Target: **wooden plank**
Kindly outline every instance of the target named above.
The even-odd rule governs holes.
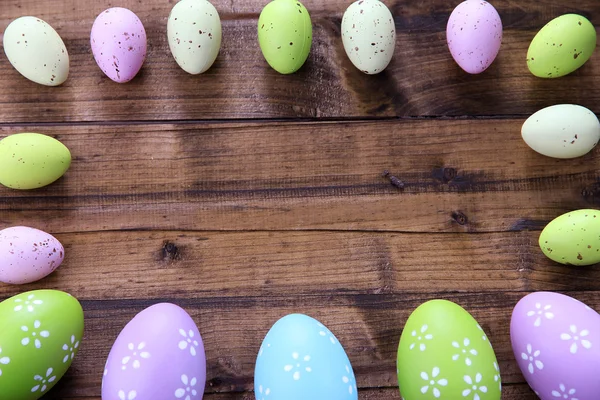
[[[51,186],[36,191],[17,191],[0,187],[0,226],[28,224],[54,233],[127,229],[190,230],[364,230],[410,232],[476,232],[538,230],[558,215],[574,209],[600,207],[600,176],[595,159],[598,150],[575,160],[559,160],[541,156],[527,147],[520,137],[521,119],[504,120],[429,120],[346,123],[188,124],[166,125],[14,126],[0,128],[0,136],[23,131],[36,131],[56,136],[72,150],[74,161],[66,176]],[[406,183],[402,191],[394,187],[380,174],[386,168]]]
[[[537,245],[537,233],[531,232],[469,235],[465,234],[410,234],[343,232],[255,232],[248,233],[187,232],[111,232],[83,234],[61,234],[56,237],[65,245],[66,259],[62,266],[46,280],[28,285],[0,285],[0,297],[12,296],[26,290],[59,288],[82,300],[89,299],[117,298],[121,299],[188,298],[190,294],[208,297],[268,296],[286,294],[291,297],[307,295],[325,295],[400,294],[407,293],[428,295],[455,292],[487,291],[516,292],[535,290],[600,290],[600,270],[587,267],[568,267],[554,263],[544,256]]]
[[[178,299],[83,301],[86,319],[86,329],[81,350],[68,374],[71,384],[63,386],[64,396],[98,396],[104,363],[114,340],[125,324],[138,312],[152,304],[163,301],[172,301],[187,310],[198,325],[206,348],[208,369],[207,378],[209,392],[240,392],[252,390],[255,359],[264,335],[275,321],[286,314],[300,312],[313,316],[326,325],[342,343],[352,363],[359,388],[376,388],[395,387],[397,381],[395,364],[397,347],[403,324],[414,309],[431,297],[424,295],[401,294],[397,295],[353,295],[297,296],[279,295],[255,297],[197,297]],[[494,293],[449,294],[443,297],[464,306],[481,325],[488,335],[493,345],[505,384],[524,383],[524,379],[517,366],[510,346],[509,325],[512,308],[525,293]],[[599,291],[569,293],[597,309],[600,305]]]
[[[0,57],[0,68],[5,72],[0,77],[0,123],[30,122],[229,119],[236,118],[330,118],[393,117],[455,115],[527,115],[545,106],[560,103],[578,103],[600,113],[600,93],[589,89],[600,77],[600,65],[595,57],[583,68],[571,76],[551,81],[541,80],[528,73],[525,61],[528,46],[536,31],[551,19],[564,12],[579,12],[589,16],[596,25],[600,24],[600,4],[593,0],[576,0],[565,4],[556,0],[549,2],[500,0],[493,3],[505,18],[505,30],[502,50],[497,60],[487,72],[478,76],[467,76],[452,60],[445,42],[445,25],[454,3],[438,0],[416,4],[407,0],[388,1],[395,15],[398,35],[394,59],[386,72],[376,76],[366,76],[352,66],[344,51],[340,37],[341,15],[350,1],[323,2],[316,0],[306,2],[313,16],[315,38],[312,52],[306,65],[299,73],[284,77],[271,70],[262,58],[256,37],[256,19],[266,1],[214,1],[223,16],[224,36],[222,52],[213,68],[201,77],[191,76],[180,70],[169,53],[166,35],[166,20],[173,2],[154,0],[141,2],[132,0],[123,1],[118,5],[133,8],[145,23],[150,43],[147,61],[139,77],[125,85],[115,84],[102,74],[91,55],[89,33],[94,19],[107,5],[102,2],[90,3],[84,0],[60,1],[23,0],[3,4],[0,26],[4,27],[13,19],[25,14],[43,17],[60,32],[69,50],[72,68],[69,80],[60,88],[47,88],[24,80],[10,65],[6,57]]]
[[[400,394],[397,388],[372,388],[362,389],[359,390],[359,400],[401,400]],[[537,400],[538,398],[526,384],[518,384],[514,385],[504,385],[502,392],[502,400]],[[231,393],[206,393],[203,398],[205,400],[255,400],[254,392],[233,392]],[[101,397],[64,397],[64,395],[57,397],[61,390],[58,385],[64,385],[64,383],[59,383],[55,389],[40,400],[62,400],[66,399],[73,400],[101,400]]]

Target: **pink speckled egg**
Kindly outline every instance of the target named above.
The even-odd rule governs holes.
[[[447,27],[447,41],[451,55],[462,69],[471,74],[478,74],[486,70],[495,59],[500,49],[502,38],[502,24],[499,14],[491,4],[482,0],[467,0],[456,7],[450,16]]]
[[[182,399],[187,400],[202,400],[206,379],[206,360],[202,338],[193,320],[182,308],[170,303],[160,303],[143,310],[128,323],[117,338],[109,354],[102,383],[102,400]]]
[[[565,295],[548,292],[537,292],[526,296],[518,302],[513,312],[510,329],[513,351],[522,372],[529,385],[542,400],[570,399],[575,400],[597,400],[600,392],[600,381],[597,376],[600,369],[600,315],[581,302]]]
[[[91,31],[91,46],[94,57],[101,70],[112,80],[119,83],[127,82],[134,78],[141,68],[145,60],[147,51],[147,39],[145,30],[141,21],[131,10],[116,7],[105,10],[96,18]]]
[[[64,249],[61,243],[53,236],[40,230],[22,226],[17,226],[4,229],[0,231],[0,281],[9,284],[23,284],[38,281],[55,271],[61,264],[64,258]]]

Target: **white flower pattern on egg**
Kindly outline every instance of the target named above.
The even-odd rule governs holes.
[[[320,329],[319,330],[319,334],[321,337],[325,337],[327,336],[329,337],[329,341],[333,344],[336,344],[337,342],[335,338],[332,333],[327,331],[327,327],[326,329],[325,326],[320,323],[317,323],[317,325]]]
[[[33,342],[35,347],[38,349],[40,349],[42,345],[41,338],[48,338],[50,335],[49,331],[45,330],[39,330],[41,327],[41,323],[39,320],[35,320],[31,329],[25,325],[21,326],[21,330],[27,335],[21,340],[21,345],[26,346]]]
[[[286,364],[284,367],[284,371],[289,372],[293,371],[292,377],[295,381],[300,380],[301,376],[301,371],[303,370],[310,373],[312,370],[308,363],[309,363],[311,359],[310,355],[306,355],[300,360],[299,353],[293,351],[292,356],[293,360],[294,360],[292,364]],[[307,365],[302,368],[303,363]]]
[[[524,352],[521,353],[521,358],[526,361],[528,361],[528,370],[530,374],[534,374],[536,368],[541,371],[544,367],[543,362],[538,358],[542,352],[539,350],[534,351],[531,344],[527,344],[526,349],[526,353]]]
[[[476,373],[474,380],[470,375],[465,375],[463,379],[465,383],[471,386],[462,391],[462,396],[467,397],[473,394],[472,400],[480,400],[479,392],[483,393],[487,393],[487,386],[479,386],[478,384],[482,381],[482,377],[481,373]]]
[[[271,388],[267,388],[263,390],[263,386],[261,385],[259,385],[258,391],[260,395],[260,398],[256,397],[258,398],[255,400],[266,400],[265,397],[265,396],[269,396],[271,392]],[[264,393],[264,397],[263,395]]]
[[[135,369],[139,369],[141,365],[141,360],[150,358],[151,354],[147,351],[143,351],[146,346],[146,342],[142,342],[136,346],[132,343],[128,343],[128,348],[132,355],[124,356],[121,361],[122,365],[122,370],[126,370],[130,360],[132,362],[132,367]]]
[[[19,311],[25,310],[29,312],[33,312],[35,310],[35,306],[38,305],[42,305],[44,301],[37,299],[35,299],[35,295],[34,294],[30,294],[25,301],[19,298],[18,298],[13,301],[17,304],[14,308],[15,313],[16,312],[21,312]]]
[[[5,356],[3,357],[1,356],[2,350],[0,347],[0,364],[3,365],[8,365],[10,362],[10,358]],[[0,376],[2,376],[2,371],[0,368]]]
[[[440,373],[439,367],[434,367],[431,372],[431,376],[426,372],[421,372],[420,376],[426,383],[420,390],[422,394],[426,394],[431,386],[433,396],[436,398],[440,398],[441,394],[440,387],[444,387],[448,385],[448,380],[444,378],[438,379],[436,380]]]
[[[181,380],[184,386],[183,388],[178,388],[175,392],[175,397],[178,399],[191,400],[192,398],[197,396],[197,391],[195,387],[197,383],[197,378],[193,377],[190,380],[187,375],[183,374],[181,377]]]
[[[554,390],[552,390],[552,395],[553,397],[562,398],[566,400],[578,400],[577,398],[572,395],[576,395],[576,389],[573,388],[567,389],[565,385],[561,383],[559,386],[560,391]]]
[[[343,383],[348,385],[348,392],[351,396],[356,390],[357,392],[357,386],[353,374],[351,374],[350,367],[346,364],[345,367],[346,372],[342,377],[342,381]]]
[[[501,376],[498,364],[495,362],[493,362],[494,370],[495,368],[496,373],[494,376],[494,381],[498,383],[499,387],[499,390],[501,393],[502,389]]]
[[[32,387],[31,392],[33,393],[37,392],[44,393],[47,389],[49,384],[50,384],[56,380],[56,376],[53,375],[53,368],[48,368],[45,374],[45,376],[37,375],[34,376],[35,386]]]
[[[178,346],[180,350],[184,350],[189,347],[190,354],[195,357],[197,353],[196,349],[199,345],[199,342],[194,339],[195,336],[193,331],[191,329],[187,332],[183,329],[179,329],[179,333],[184,339],[180,340]]]
[[[453,355],[452,358],[453,361],[457,361],[461,356],[461,354],[464,355],[465,363],[468,367],[472,365],[472,361],[470,357],[479,355],[476,349],[470,348],[471,342],[469,338],[464,338],[463,340],[462,347],[458,342],[454,341],[452,342],[452,346],[458,350],[458,353]]]
[[[75,336],[73,334],[70,339],[70,344],[68,343],[63,344],[62,349],[67,353],[64,357],[63,359],[63,363],[66,363],[69,359],[73,360],[75,353],[76,349],[78,349],[80,342],[76,340]]]
[[[119,390],[118,395],[119,399],[122,400],[135,400],[137,397],[137,392],[134,390],[132,390],[127,393],[125,391],[121,390]]]
[[[535,304],[535,309],[527,312],[527,316],[530,317],[536,316],[533,324],[535,328],[541,326],[543,318],[550,320],[554,319],[554,314],[550,310],[552,306],[548,305],[542,306],[541,302]]]
[[[590,332],[586,329],[579,331],[575,325],[570,325],[569,329],[571,333],[562,333],[559,338],[564,341],[572,341],[571,345],[569,350],[571,354],[576,354],[579,348],[578,343],[580,343],[583,348],[588,349],[592,348],[592,343],[588,340],[583,338],[588,336]]]
[[[419,351],[426,351],[426,344],[423,342],[426,340],[432,340],[434,335],[426,333],[428,329],[428,325],[424,324],[420,329],[419,333],[415,330],[411,331],[411,335],[416,341],[410,344],[409,349],[412,350],[416,347],[417,343],[419,346]]]

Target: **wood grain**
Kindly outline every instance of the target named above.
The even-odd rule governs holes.
[[[400,0],[388,1],[394,15],[398,34],[395,56],[385,73],[375,76],[366,76],[351,65],[344,51],[340,37],[341,17],[349,2],[339,0],[328,2],[313,0],[305,3],[313,16],[314,42],[309,60],[299,73],[284,77],[270,69],[262,57],[256,37],[256,20],[266,1],[216,1],[215,5],[222,15],[224,34],[222,50],[216,64],[203,76],[191,76],[179,69],[169,52],[166,36],[166,21],[174,1],[121,1],[119,5],[133,9],[144,22],[148,34],[149,48],[146,64],[137,78],[125,85],[116,84],[103,75],[95,63],[90,50],[89,35],[93,20],[109,4],[84,0],[52,1],[25,0],[4,2],[0,22],[1,30],[13,19],[28,13],[43,18],[56,28],[66,43],[71,59],[71,76],[63,86],[56,88],[42,87],[23,78],[12,68],[5,57],[0,57],[0,123],[58,122],[88,121],[257,119],[410,117],[415,116],[483,116],[528,115],[545,106],[561,103],[578,103],[600,113],[600,94],[592,89],[600,74],[597,56],[573,75],[556,80],[541,80],[530,74],[525,63],[527,48],[535,33],[547,22],[562,13],[577,12],[589,16],[596,25],[600,24],[600,5],[594,0],[577,0],[569,2],[525,0],[521,1],[501,0],[494,2],[504,20],[505,29],[502,49],[496,62],[483,75],[469,76],[454,63],[445,44],[445,24],[453,6],[452,2],[433,0],[415,4]]]
[[[486,232],[539,230],[555,217],[573,209],[598,207],[600,203],[600,178],[596,161],[597,150],[576,160],[558,160],[542,156],[529,149],[519,135],[523,119],[505,120],[435,120],[326,123],[238,123],[157,125],[23,126],[0,128],[1,136],[30,129],[55,136],[70,148],[75,160],[64,178],[51,186],[37,191],[16,191],[0,187],[0,223],[7,225],[27,224],[53,233],[126,229],[199,230],[361,230],[411,232]],[[406,183],[402,191],[394,187],[380,174],[386,168]]]

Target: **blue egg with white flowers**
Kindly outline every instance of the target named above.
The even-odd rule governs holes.
[[[329,329],[315,319],[303,314],[290,314],[277,321],[268,332],[259,351],[255,368],[255,396],[257,400],[358,400],[356,381],[350,361],[341,344]]]

